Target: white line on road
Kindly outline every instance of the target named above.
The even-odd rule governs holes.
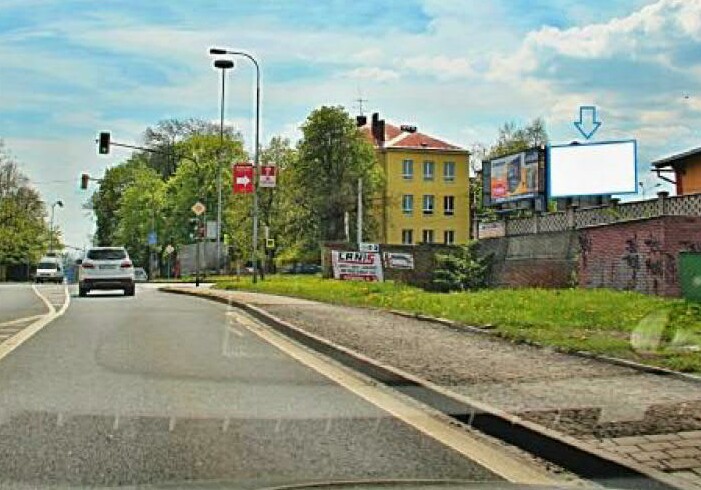
[[[67,287],[64,286],[64,302],[58,311],[50,301],[33,285],[32,287],[37,296],[46,304],[49,309],[49,313],[41,316],[33,323],[21,330],[16,334],[3,342],[0,346],[0,360],[3,359],[18,347],[54,320],[64,314],[70,303],[70,297]]]
[[[328,360],[317,353],[303,347],[286,337],[268,328],[249,318],[241,316],[247,320],[240,323],[243,327],[283,352],[381,409],[426,435],[449,447],[509,481],[524,484],[552,485],[556,483],[544,470],[528,462],[514,456],[459,427],[453,425],[437,412],[427,408],[420,408],[404,399],[400,395],[377,386],[361,375]]]
[[[45,315],[32,315],[34,316],[25,317],[13,320],[0,323],[0,328],[8,327],[28,322],[33,321],[37,319],[41,318]]]

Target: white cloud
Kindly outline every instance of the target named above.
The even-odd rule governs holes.
[[[476,73],[470,61],[464,58],[452,58],[442,55],[437,56],[415,56],[398,61],[397,65],[410,71],[425,75],[430,75],[440,80],[445,80],[474,77]]]
[[[396,80],[400,77],[399,73],[393,70],[376,67],[360,67],[343,73],[342,76],[349,78],[359,80],[368,80],[382,83]]]

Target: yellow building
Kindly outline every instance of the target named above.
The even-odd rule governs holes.
[[[380,224],[378,241],[387,244],[417,244],[421,243],[464,244],[469,240],[470,221],[469,176],[469,154],[467,150],[421,133],[412,126],[397,127],[386,123],[375,112],[369,122],[363,115],[358,118],[358,124],[376,148],[377,160],[383,170],[386,184],[382,195],[378,197],[374,210]]]

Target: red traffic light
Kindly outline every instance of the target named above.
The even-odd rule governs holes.
[[[88,183],[90,179],[89,175],[84,173],[84,174],[81,175],[81,181],[80,188],[84,190],[88,188]]]

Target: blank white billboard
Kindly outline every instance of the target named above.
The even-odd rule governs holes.
[[[618,194],[633,193],[637,192],[637,146],[635,140],[572,145],[548,146],[548,180],[549,196],[553,198],[577,196]]]

